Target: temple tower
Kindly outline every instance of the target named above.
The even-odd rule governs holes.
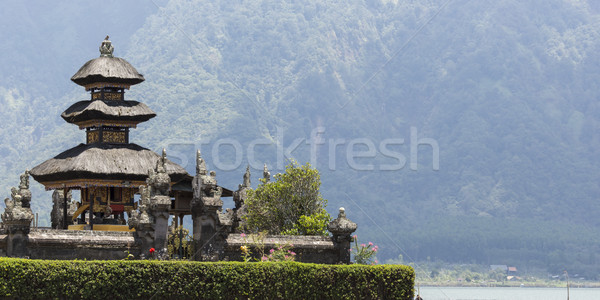
[[[113,56],[114,47],[108,37],[100,45],[100,57],[88,61],[70,79],[90,93],[90,99],[77,102],[65,110],[61,115],[66,122],[76,125],[85,132],[85,142],[65,151],[33,168],[30,172],[34,179],[44,185],[47,190],[62,189],[65,196],[70,189],[81,189],[81,200],[76,211],[68,216],[65,208],[63,216],[63,229],[70,223],[69,229],[122,230],[130,230],[125,224],[124,215],[135,209],[134,196],[138,191],[140,185],[145,184],[150,170],[154,169],[160,159],[161,155],[130,142],[129,131],[140,123],[147,121],[157,115],[148,106],[140,102],[125,99],[125,90],[144,81],[144,77],[126,60]],[[165,159],[164,166],[172,185],[190,176],[181,166]]]

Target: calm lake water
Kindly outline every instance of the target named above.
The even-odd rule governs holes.
[[[421,287],[420,290],[423,300],[439,300],[443,299],[460,300],[550,300],[563,300],[567,299],[567,293],[566,288],[529,288],[525,287],[521,288],[503,287],[433,287]],[[600,288],[570,288],[570,300],[600,300]]]

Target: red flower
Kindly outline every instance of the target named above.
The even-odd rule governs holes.
[[[149,251],[151,254],[155,252],[155,249],[154,248],[150,248]]]

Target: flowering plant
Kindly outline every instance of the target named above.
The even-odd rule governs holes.
[[[258,256],[264,256],[264,240],[266,236],[266,232],[262,232],[258,234],[254,234],[246,235],[245,233],[241,233],[240,236],[243,240],[243,245],[239,247],[242,254],[242,258],[244,262],[248,262],[252,260],[252,254],[251,250],[252,248],[258,252]],[[252,240],[248,242],[248,236]]]
[[[268,255],[264,255],[261,257],[261,261],[294,261],[295,259],[296,254],[295,252],[291,250],[293,246],[292,244],[287,244],[283,245],[278,245],[274,248],[270,249],[269,253]]]
[[[242,253],[242,257],[244,262],[249,262],[251,258],[251,253],[249,247],[245,245],[242,245],[240,248],[240,249]]]
[[[354,241],[354,245],[350,251],[352,255],[353,253],[355,264],[369,264],[373,265],[378,263],[378,260],[376,258],[376,254],[378,250],[378,246],[370,242],[367,244],[363,243],[359,245],[358,243],[357,234],[352,237]]]
[[[243,239],[243,243],[240,249],[243,261],[248,262],[252,260],[252,250],[256,251],[256,257],[260,257],[260,260],[256,259],[258,261],[294,261],[296,254],[292,249],[293,245],[288,243],[281,245],[277,244],[276,247],[271,249],[266,254],[264,240],[266,236],[266,232],[260,232],[262,233],[249,235],[251,242],[248,241],[248,235],[242,232],[239,236]]]

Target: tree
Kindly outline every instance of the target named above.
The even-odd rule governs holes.
[[[309,163],[301,166],[293,160],[286,168],[285,172],[274,176],[276,181],[270,182],[262,178],[257,190],[250,190],[246,201],[247,211],[245,218],[249,230],[257,232],[267,231],[271,234],[310,235],[327,235],[326,226],[330,220],[330,216],[325,209],[327,201],[323,199],[319,191],[321,182],[318,170],[312,168]]]

